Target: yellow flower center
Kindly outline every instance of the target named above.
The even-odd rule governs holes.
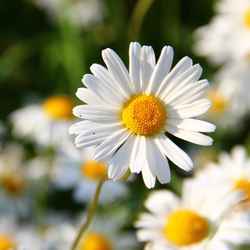
[[[246,200],[250,201],[250,180],[246,179],[242,179],[244,178],[237,180],[235,183],[234,187],[235,189],[243,192],[246,196]]]
[[[4,234],[0,234],[0,250],[14,250],[16,248],[16,244],[15,243],[9,236]]]
[[[250,28],[250,8],[248,8],[245,13],[244,16],[244,24],[249,30]]]
[[[122,109],[121,114],[121,118],[123,123],[125,127],[132,131],[133,133],[138,135],[149,136],[153,135],[157,133],[164,127],[166,118],[166,111],[164,106],[162,102],[157,98],[151,95],[142,94],[133,97],[126,103]]]
[[[223,114],[226,109],[228,105],[228,102],[226,98],[220,93],[218,91],[212,90],[209,94],[209,99],[211,100],[212,104],[211,109],[210,107],[210,112],[216,114]]]
[[[164,227],[163,232],[164,235],[168,241],[177,246],[187,246],[201,241],[208,236],[209,230],[209,224],[207,220],[198,214],[190,210],[182,209],[184,210],[177,210],[173,212],[167,217],[167,221]]]
[[[13,174],[7,174],[1,177],[1,184],[5,191],[6,191],[10,194],[16,196],[20,195],[25,188],[26,183],[25,182],[25,181],[21,176]]]
[[[105,164],[104,163],[92,160],[88,160],[90,161],[86,161],[81,167],[81,172],[82,174],[90,179],[95,181],[104,180],[107,178],[107,168]]]
[[[104,236],[98,233],[89,233],[81,240],[79,250],[112,250],[112,247],[110,241]]]
[[[43,108],[46,114],[53,119],[58,120],[68,120],[72,119],[73,115],[72,117],[73,102],[69,97],[63,96],[55,96],[47,99],[43,104]]]

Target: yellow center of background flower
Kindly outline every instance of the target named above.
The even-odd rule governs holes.
[[[9,236],[4,234],[0,234],[0,250],[14,250],[16,248],[16,244],[14,242]]]
[[[246,179],[240,179],[236,181],[235,184],[234,188],[237,190],[238,190],[242,192],[246,195],[246,200],[250,201],[250,180]]]
[[[43,108],[46,114],[53,119],[58,120],[71,120],[73,116],[72,113],[73,105],[73,101],[69,97],[63,96],[55,96],[47,99],[43,104]]]
[[[248,8],[244,15],[244,23],[247,28],[250,29],[250,8]]]
[[[107,178],[107,168],[105,164],[104,163],[92,160],[88,160],[90,161],[86,161],[81,167],[81,172],[83,175],[84,176],[89,178],[90,179],[95,181],[104,180]]]
[[[7,174],[1,177],[1,184],[5,191],[14,196],[17,196],[21,194],[25,188],[25,186],[26,184],[24,179],[20,176],[13,174]]]
[[[179,210],[175,211],[168,215],[166,223],[163,230],[164,235],[168,241],[177,246],[187,246],[201,241],[208,236],[209,230],[209,224],[207,220],[198,214],[190,210],[182,209],[184,210]]]
[[[228,105],[228,101],[226,99],[220,92],[212,90],[212,91],[209,92],[209,98],[212,104],[211,109],[210,107],[210,112],[216,114],[223,114],[226,109]]]
[[[79,250],[112,250],[112,247],[110,241],[104,236],[98,233],[89,233],[84,237],[80,243],[80,245]]]
[[[149,136],[153,135],[157,133],[164,127],[166,118],[166,111],[164,106],[160,100],[154,96],[142,94],[134,97],[126,103],[122,110],[121,115],[122,121],[125,127],[132,131],[133,133],[138,135]]]

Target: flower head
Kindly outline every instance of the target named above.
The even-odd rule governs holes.
[[[130,168],[131,173],[142,173],[145,184],[150,188],[154,187],[156,178],[162,183],[170,182],[170,174],[167,157],[181,168],[188,171],[192,169],[193,164],[189,156],[168,138],[168,133],[187,141],[202,145],[211,145],[213,139],[199,132],[211,132],[215,130],[215,125],[194,118],[206,112],[210,108],[210,103],[203,95],[208,85],[207,80],[199,80],[202,70],[198,64],[193,65],[191,58],[185,57],[171,70],[174,51],[169,45],[164,47],[157,62],[152,48],[148,46],[142,46],[137,43],[131,43],[129,50],[130,63],[128,71],[119,56],[112,49],[106,49],[102,52],[103,60],[108,68],[95,64],[90,67],[92,74],[87,74],[82,78],[86,88],[79,88],[76,94],[81,100],[88,104],[75,107],[72,113],[83,120],[71,126],[70,133],[78,135],[75,140],[76,147],[86,147],[92,145],[96,146],[94,160],[105,160],[109,162],[108,177],[117,180]]]
[[[202,187],[201,183],[196,183],[188,181],[184,184],[182,199],[168,191],[158,191],[151,194],[145,204],[150,213],[142,213],[136,223],[138,230],[137,235],[139,240],[147,243],[145,249],[150,250],[164,249],[175,250],[187,250],[202,249],[217,250],[219,245],[222,248],[228,246],[227,244],[237,242],[246,243],[250,240],[246,233],[250,231],[250,213],[233,213],[233,208],[239,203],[242,198],[240,193],[234,192],[229,195],[223,191],[219,190],[216,193],[211,191],[211,189]],[[235,237],[231,240],[231,234]]]

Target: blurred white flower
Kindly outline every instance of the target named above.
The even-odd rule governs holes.
[[[133,234],[128,233],[124,233],[120,232],[122,225],[124,225],[125,217],[119,214],[113,213],[108,220],[106,216],[97,215],[94,219],[93,222],[86,233],[84,235],[79,245],[79,250],[90,250],[97,249],[110,250],[117,249],[122,250],[133,249],[136,245],[136,240]],[[72,244],[79,230],[80,224],[84,222],[85,218],[81,217],[77,218],[77,220],[71,220],[66,216],[58,216],[58,213],[53,215],[49,215],[45,220],[43,234],[42,238],[44,239],[44,246],[46,250],[68,250]]]
[[[209,84],[206,80],[199,80],[203,70],[198,64],[194,65],[191,59],[187,57],[182,58],[178,64],[171,70],[174,53],[172,47],[168,46],[164,47],[157,63],[153,49],[149,46],[142,46],[134,41],[130,44],[129,53],[130,61],[129,72],[118,55],[112,49],[105,49],[102,53],[103,59],[109,69],[97,64],[92,65],[90,69],[93,74],[84,74],[83,81],[87,88],[79,88],[76,95],[88,105],[81,105],[74,108],[73,113],[78,117],[84,120],[73,125],[70,129],[70,133],[77,135],[75,142],[77,147],[96,145],[95,160],[109,160],[108,177],[115,180],[120,178],[129,168],[132,173],[142,173],[145,184],[148,188],[154,187],[156,178],[162,183],[168,183],[170,179],[170,171],[167,158],[186,171],[192,170],[193,162],[187,154],[169,139],[167,133],[187,141],[201,145],[211,145],[213,139],[199,132],[211,132],[215,130],[215,125],[194,118],[206,112],[210,106],[209,100],[203,97],[205,91]]]
[[[235,190],[241,191],[245,196],[244,202],[250,202],[250,159],[247,155],[245,148],[241,146],[237,146],[233,148],[233,149],[231,154],[223,153],[219,156],[219,160],[218,163],[209,163],[205,169],[197,173],[197,177],[193,180],[196,182],[200,182],[205,188],[209,188],[215,192],[218,189],[222,189],[228,192],[231,192]]]
[[[128,190],[125,183],[118,181],[107,180],[107,167],[106,163],[97,161],[94,160],[94,147],[89,147],[78,151],[73,146],[66,148],[67,154],[59,154],[55,160],[52,177],[55,185],[59,188],[66,189],[70,188],[74,188],[74,197],[76,201],[81,202],[88,202],[92,199],[95,192],[97,183],[102,180],[106,180],[102,188],[100,198],[100,203],[108,203],[120,198],[124,197],[128,194]]]
[[[72,123],[73,118],[72,113],[73,101],[69,97],[65,96],[54,96],[50,97],[42,103],[38,104],[29,105],[16,111],[12,113],[10,117],[13,127],[13,132],[16,136],[21,137],[28,138],[43,146],[63,146],[64,143],[70,139],[68,135],[68,128]]]
[[[23,149],[20,145],[16,144],[9,144],[2,147],[0,155],[0,211],[6,213],[10,213],[14,214],[19,213],[23,215],[27,214],[29,212],[30,206],[31,201],[28,195],[28,190],[29,182],[25,166],[24,153]]]
[[[104,8],[102,0],[73,0],[75,1],[67,0],[33,0],[37,5],[47,11],[51,18],[55,19],[60,18],[65,18],[73,24],[86,28],[90,26],[98,23],[103,20],[103,16]]]
[[[18,224],[13,217],[1,217],[0,220],[0,249],[3,250],[13,250],[11,249],[23,250],[30,249],[43,250],[43,243],[36,232],[36,228],[34,226],[30,225],[23,224],[21,225]]]
[[[46,250],[66,250],[70,249],[70,247],[76,234],[77,227],[75,221],[71,218],[65,214],[61,213],[47,213],[45,217],[43,219],[42,223],[38,224],[37,226],[39,234],[40,239],[44,240],[43,241],[43,249]]]
[[[202,250],[235,249],[235,244],[245,243],[250,241],[250,213],[233,213],[232,209],[238,204],[242,197],[240,193],[236,192],[228,194],[221,190],[214,191],[209,188],[205,189],[199,184],[191,182],[185,182],[183,189],[183,198],[181,199],[174,194],[168,191],[158,191],[151,194],[145,204],[150,213],[142,213],[136,224],[138,230],[137,235],[139,240],[147,243],[145,249],[150,250]]]
[[[222,63],[227,62],[233,60],[239,60],[244,59],[249,57],[250,53],[250,0],[240,0],[236,1],[228,0],[220,0],[220,1],[217,7],[217,15],[212,19],[211,23],[205,26],[198,29],[196,33],[197,43],[195,49],[198,54],[208,57],[212,62],[217,63]]]
[[[222,67],[215,77],[215,86],[210,90],[209,95],[209,99],[211,100],[212,106],[208,113],[209,118],[213,119],[216,124],[220,127],[232,127],[239,126],[243,125],[241,121],[249,113],[250,109],[250,93],[249,89],[250,71],[250,63],[246,61],[239,62],[228,64]]]

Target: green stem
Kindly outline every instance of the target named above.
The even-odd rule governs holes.
[[[129,27],[128,36],[130,41],[135,40],[137,39],[143,22],[143,20],[146,14],[152,5],[154,1],[155,0],[138,0],[137,4],[136,5],[132,14],[131,21]]]
[[[94,217],[97,207],[101,191],[101,189],[103,185],[104,181],[100,181],[97,186],[96,189],[93,199],[89,206],[87,214],[87,216],[86,220],[81,227],[77,236],[72,245],[71,250],[77,250],[77,248],[79,244],[83,234],[84,234],[90,225]]]

